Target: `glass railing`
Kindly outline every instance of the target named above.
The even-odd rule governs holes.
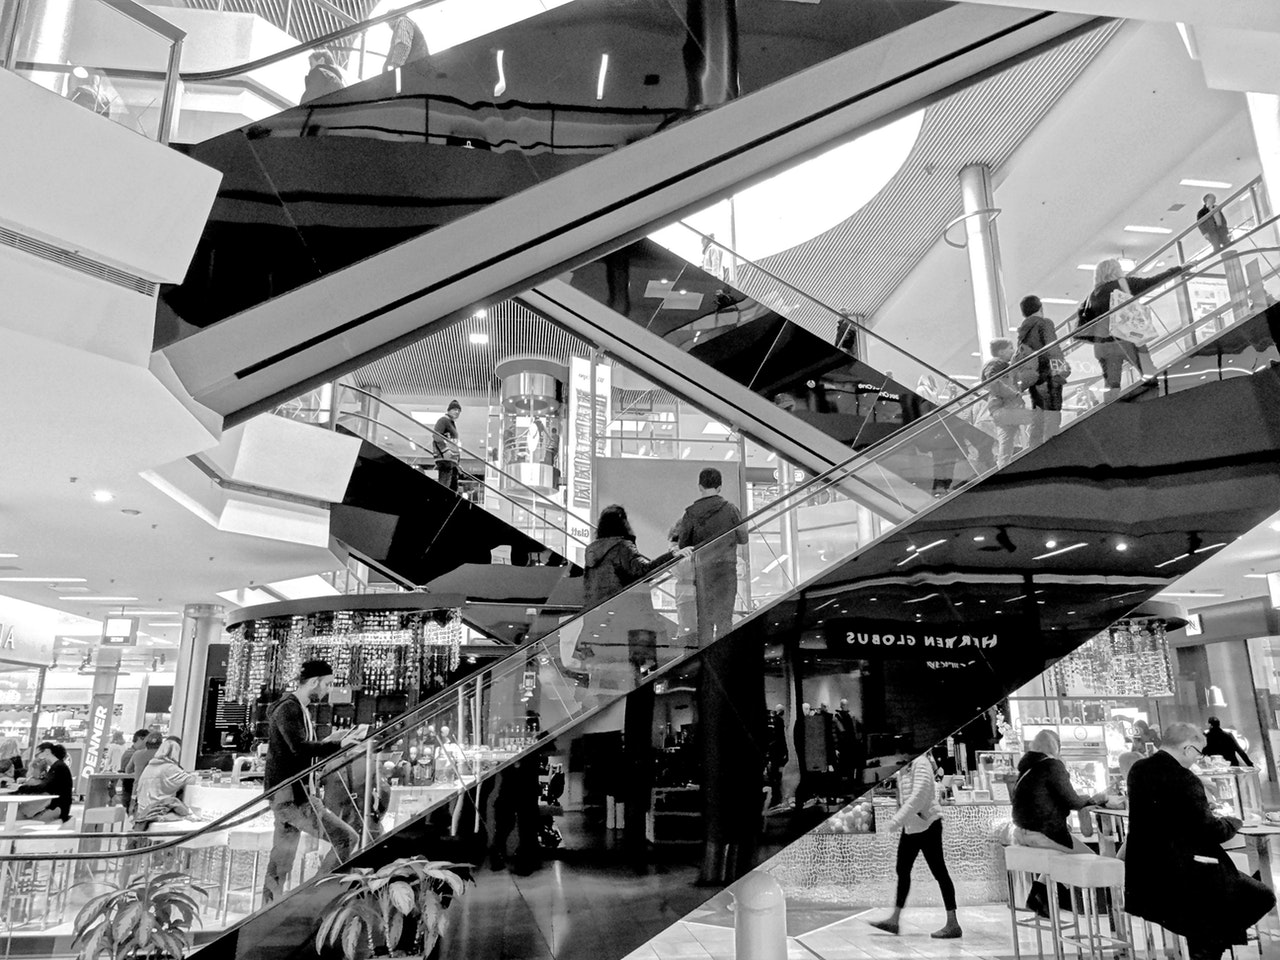
[[[98,114],[163,143],[168,143],[174,131],[180,83],[179,69],[186,32],[150,8],[130,0],[77,0],[73,3],[46,4],[35,0],[10,0],[0,12],[0,65]]]
[[[763,529],[779,516],[817,501],[841,505],[870,488],[897,501],[914,519],[938,501],[898,495],[911,485],[934,486],[945,467],[944,495],[956,494],[983,477],[952,429],[1001,393],[1000,384],[1047,376],[1061,379],[1072,398],[1089,398],[1063,407],[1060,423],[1042,423],[1031,441],[1018,445],[1016,431],[1037,422],[991,413],[999,437],[1013,437],[1011,457],[1136,388],[1173,392],[1196,384],[1179,382],[1184,357],[1204,348],[1194,340],[1204,318],[1182,324],[1176,302],[1182,288],[1216,266],[1212,258],[1143,300],[1159,330],[1148,349],[1122,350],[1121,386],[1116,389],[1094,356],[1107,330],[1120,330],[1134,300],[965,394],[880,444],[793,491],[747,521],[682,558],[672,558],[621,593],[564,622],[553,632],[418,707],[308,771],[245,804],[219,803],[217,785],[194,791],[188,798],[193,817],[121,833],[80,834],[40,825],[6,840],[0,855],[6,884],[22,884],[57,871],[69,881],[87,871],[73,887],[81,903],[94,887],[182,862],[216,892],[203,916],[213,929],[242,920],[262,905],[308,882],[386,832],[424,815],[443,836],[457,833],[467,818],[479,818],[484,784],[492,774],[517,768],[528,747],[545,743],[645,683],[673,674],[692,653],[702,655],[741,624],[776,609],[802,585],[847,563],[867,542],[828,556],[792,543],[803,561],[797,566],[780,555],[750,583],[742,561]],[[265,873],[231,870],[213,851],[271,852]],[[1255,240],[1272,222],[1235,241],[1229,251],[1248,267],[1276,250]],[[73,914],[76,902],[52,884],[35,908]],[[324,842],[299,855],[298,833],[287,828],[302,821]],[[1258,306],[1275,302],[1276,278],[1264,276],[1255,289]],[[1230,330],[1251,313],[1228,310],[1211,321]],[[898,567],[922,558],[935,544],[911,543]],[[911,476],[910,466],[923,458],[933,465],[922,477]],[[1224,376],[1233,359],[1217,358]],[[675,609],[664,609],[664,597],[675,598]],[[1197,368],[1191,375],[1204,378],[1212,371]]]
[[[854,449],[862,449],[932,409],[940,389],[923,398],[886,370],[929,372],[937,384],[960,393],[965,387],[851,318],[813,303],[821,318],[804,315],[793,321],[795,295],[777,283],[769,290],[745,272],[730,254],[719,277],[650,240],[642,240],[568,273],[564,278],[575,288],[734,381]],[[879,366],[871,367],[859,353],[870,340],[879,346]],[[765,297],[749,295],[731,279],[737,274]]]
[[[754,7],[738,11],[734,44],[728,24],[689,23],[682,12],[663,4],[644,5],[617,19],[605,0],[577,0],[522,22],[448,43],[447,16],[433,13],[458,3],[410,3],[401,11],[237,67],[185,73],[179,139],[199,143],[190,153],[225,174],[220,201],[186,282],[162,295],[176,322],[164,335],[171,340],[490,205],[711,109],[946,10],[949,5],[922,0],[777,11]],[[215,93],[242,90],[233,111]],[[560,48],[577,51],[569,61],[548,54]],[[253,195],[262,201],[245,207],[239,198]],[[824,43],[808,42],[817,28]]]

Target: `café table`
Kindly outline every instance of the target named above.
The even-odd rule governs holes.
[[[0,793],[0,806],[3,810],[3,827],[0,838],[0,855],[7,856],[13,852],[13,839],[18,833],[18,814],[22,804],[40,801],[51,801],[57,799],[56,795],[38,794],[19,794],[8,791]],[[0,866],[0,904],[7,903],[9,869],[6,863]]]

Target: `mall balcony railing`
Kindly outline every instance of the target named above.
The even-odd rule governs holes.
[[[185,32],[150,9],[132,0],[78,0],[69,6],[27,0],[10,0],[0,7],[0,66],[162,143],[168,143],[175,127],[180,68]],[[122,49],[131,62],[129,71],[77,62],[43,62],[43,36],[49,29],[47,18],[58,15],[80,19],[81,34],[94,37],[97,44],[109,37],[112,46]],[[116,94],[112,78],[118,74],[123,78],[143,73],[152,80],[145,95],[126,107]],[[67,23],[53,33],[67,43]]]
[[[482,506],[490,496],[502,505],[498,512],[507,522],[565,556],[572,547],[584,548],[594,534],[594,524],[575,515],[575,524],[582,532],[570,531],[566,506],[490,461],[487,456],[446,437],[366,388],[344,383],[321,386],[276,408],[274,414],[332,429],[340,427],[377,445],[412,466],[429,473],[436,464],[435,441],[454,447],[459,452],[459,493]]]
[[[0,836],[0,885],[30,893],[24,900],[0,894],[0,924],[54,919],[69,920],[88,897],[140,872],[182,865],[213,891],[201,920],[213,932],[239,922],[259,908],[258,891],[233,885],[244,876],[232,869],[233,850],[268,850],[274,826],[273,801],[292,797],[293,785],[319,780],[325,792],[312,795],[335,815],[322,828],[338,860],[423,813],[439,810],[438,828],[457,835],[465,819],[479,821],[481,782],[521,760],[527,746],[549,741],[639,686],[669,672],[747,619],[769,615],[779,602],[843,565],[881,536],[834,556],[808,550],[799,569],[780,563],[754,592],[750,610],[736,609],[729,623],[698,623],[697,612],[703,566],[740,555],[777,518],[834,488],[871,487],[898,502],[914,520],[999,469],[960,443],[953,425],[985,407],[993,381],[977,385],[925,417],[797,488],[721,537],[698,546],[690,556],[674,559],[620,593],[360,739],[303,773],[226,813],[107,835],[40,825]],[[1065,429],[1134,389],[1171,393],[1194,387],[1197,379],[1250,372],[1233,366],[1233,354],[1198,352],[1197,335],[1207,318],[1185,322],[1178,301],[1183,286],[1198,281],[1226,255],[1251,263],[1276,254],[1275,220],[1268,220],[1144,300],[1164,332],[1149,346],[1142,370],[1129,370],[1120,389],[1107,387],[1089,341],[1111,317],[1111,313],[1015,364],[997,380],[1038,372],[1042,358],[1061,354],[1070,365],[1071,395],[1090,399],[1063,407]],[[1228,330],[1275,301],[1280,287],[1273,272],[1252,288],[1250,305],[1226,304],[1212,322]],[[651,637],[638,644],[624,611],[651,606],[659,588],[681,599],[675,620],[646,620]],[[531,674],[540,691],[538,728],[523,728],[514,744],[502,718],[527,696]],[[940,497],[928,494],[933,475],[913,476],[908,468],[922,450],[950,470],[953,481]],[[406,744],[416,744],[433,765],[430,783],[413,784],[415,773],[402,763]],[[332,859],[316,868],[303,856],[302,868],[279,880],[284,893],[331,869]],[[933,545],[909,545],[903,565],[925,554]],[[1198,369],[1187,371],[1189,356],[1195,356]]]

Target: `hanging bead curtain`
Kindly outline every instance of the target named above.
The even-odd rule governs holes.
[[[1119,621],[1058,662],[1053,669],[1053,676],[1060,694],[1066,696],[1168,696],[1173,694],[1173,678],[1164,621],[1152,618]]]
[[[270,699],[294,687],[303,660],[325,659],[334,667],[334,683],[376,694],[419,693],[444,686],[446,676],[458,666],[463,627],[456,609],[423,611],[331,611],[246,621],[229,629],[230,645],[225,700],[246,704],[265,694]]]

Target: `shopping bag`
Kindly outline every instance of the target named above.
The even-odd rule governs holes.
[[[1111,308],[1110,329],[1112,336],[1139,345],[1145,344],[1155,339],[1157,335],[1157,329],[1149,308],[1132,297],[1127,282],[1122,279],[1119,283],[1119,288],[1112,292],[1110,304]]]

